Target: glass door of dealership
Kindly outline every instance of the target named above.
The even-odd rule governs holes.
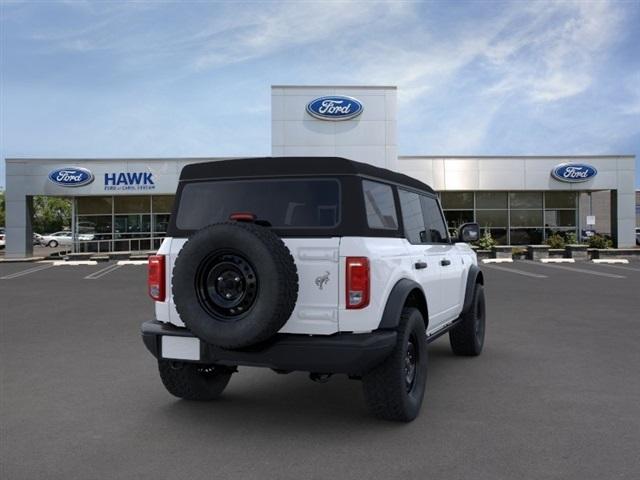
[[[464,223],[477,222],[483,232],[487,229],[499,244],[516,245],[541,244],[551,235],[557,233],[563,236],[570,232],[578,234],[578,192],[568,191],[518,191],[514,192],[500,191],[458,191],[458,192],[440,192],[443,209],[450,229],[456,229]]]
[[[174,195],[133,195],[131,196],[107,196],[75,197],[74,202],[74,232],[76,240],[74,247],[76,251],[94,251],[98,252],[119,251],[134,251],[153,250],[157,249],[165,236],[174,199]]]

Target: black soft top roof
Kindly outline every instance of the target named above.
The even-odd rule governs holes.
[[[355,175],[364,176],[406,186],[419,190],[435,193],[429,186],[409,176],[368,164],[339,157],[261,157],[214,161],[186,165],[182,170],[180,177],[180,181],[232,178],[274,177],[308,175],[328,176],[337,175]]]

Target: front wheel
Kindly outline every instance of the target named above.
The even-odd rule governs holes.
[[[389,357],[363,377],[363,386],[366,403],[373,414],[378,417],[388,420],[408,422],[416,418],[420,410],[425,390],[427,371],[427,348],[425,324],[421,312],[414,308],[404,308],[398,330],[397,344]]]
[[[478,356],[482,351],[484,343],[485,329],[485,299],[483,285],[477,284],[475,289],[471,307],[468,312],[463,314],[461,322],[449,332],[450,344],[454,354],[462,356]]]
[[[48,244],[48,246],[52,248],[56,248],[58,246],[58,242],[55,240],[51,240]]]
[[[228,367],[220,366],[193,364],[164,360],[158,360],[160,376],[163,384],[168,391],[174,396],[188,400],[204,401],[213,400],[219,397],[227,385],[234,370]]]

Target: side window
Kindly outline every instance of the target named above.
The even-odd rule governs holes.
[[[406,239],[412,244],[420,244],[426,242],[425,220],[423,214],[420,195],[400,189],[398,189],[399,194],[401,210]]]
[[[394,198],[392,188],[388,185],[371,181],[363,180],[362,184],[365,203],[368,226],[373,229],[381,229],[396,230],[398,227]]]
[[[420,196],[426,229],[427,243],[449,243],[449,239],[447,229],[437,201],[435,198],[424,196]]]

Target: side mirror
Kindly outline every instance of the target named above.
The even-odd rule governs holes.
[[[480,237],[480,228],[478,223],[466,223],[459,228],[459,232],[458,241],[468,243],[478,241]]]

